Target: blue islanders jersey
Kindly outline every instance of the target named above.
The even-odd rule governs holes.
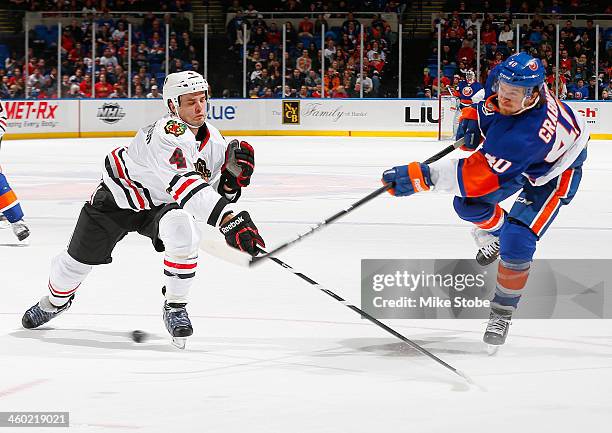
[[[479,101],[474,101],[473,98],[475,94],[483,88],[483,87],[479,82],[475,82],[470,84],[465,80],[459,81],[458,90],[461,107],[466,107],[476,102],[481,102]]]
[[[496,102],[496,95],[492,94],[485,100],[478,104],[478,121],[484,140],[479,148],[467,158],[456,160],[441,160],[431,165],[433,182],[437,190],[447,191],[463,197],[480,197],[497,191],[507,183],[516,182],[517,177],[524,176],[534,186],[544,185],[567,169],[581,164],[586,155],[583,151],[589,139],[586,123],[583,118],[564,103],[557,99],[544,86],[543,102],[515,116],[505,116],[500,114]]]
[[[580,86],[575,85],[575,84],[571,86],[569,90],[574,93],[574,99],[579,100],[588,99],[589,91],[589,87],[585,85],[581,86]]]

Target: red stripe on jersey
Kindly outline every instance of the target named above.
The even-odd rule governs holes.
[[[3,119],[0,119],[0,124],[1,124],[6,127],[7,126],[7,122]]]
[[[475,152],[466,159],[464,159],[461,169],[463,188],[466,197],[477,197],[485,195],[499,189],[499,179],[497,175],[492,172],[484,155],[480,152]]]
[[[124,172],[118,157],[117,157],[116,153],[118,149],[114,149],[111,153],[115,162],[116,167],[120,178],[126,181],[128,185],[134,192],[136,197],[139,204],[140,209],[145,209],[145,203],[142,197],[138,192],[137,188],[133,184],[130,179],[126,176]]]
[[[197,267],[197,263],[188,264],[184,264],[174,263],[167,260],[164,260],[164,265],[172,268],[179,269],[193,269]]]
[[[192,178],[187,180],[178,188],[178,189],[173,197],[174,200],[178,200],[179,196],[192,184],[198,180],[199,179]]]
[[[560,198],[565,198],[568,194],[571,182],[570,183],[574,169],[568,169],[561,175],[557,189],[544,206],[542,212],[532,224],[531,227],[533,231],[536,235],[539,235],[541,231],[546,225],[553,215],[557,208],[560,202]]]
[[[208,142],[210,138],[210,129],[209,131],[207,127],[206,134],[206,135],[204,139],[201,143],[199,149],[199,151],[202,151],[204,147],[205,147]]]

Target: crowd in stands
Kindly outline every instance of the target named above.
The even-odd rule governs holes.
[[[479,25],[481,43],[480,82],[484,83],[491,69],[516,51],[517,31],[517,19],[523,18],[519,27],[519,49],[541,60],[546,72],[546,83],[553,92],[558,91],[560,99],[595,99],[597,87],[599,99],[612,99],[612,28],[603,27],[597,36],[595,22],[591,19],[585,19],[579,27],[572,19],[563,20],[560,25],[559,42],[556,41],[556,23],[558,18],[555,14],[576,9],[576,5],[586,3],[576,0],[565,2],[553,0],[547,5],[541,1],[535,6],[522,2],[507,0],[500,4],[504,7],[494,9],[487,1],[483,9],[503,11],[467,14],[459,13],[466,10],[466,2],[458,2],[456,10],[435,21],[432,33],[432,56],[424,70],[423,80],[418,89],[419,96],[436,96],[438,90],[437,69],[437,24],[441,22],[442,40],[441,62],[443,76],[440,82],[443,94],[449,86],[454,86],[465,77],[465,72],[469,70],[476,71],[477,33]],[[599,36],[599,64],[596,75],[596,40]],[[558,82],[556,82],[556,62],[557,48],[560,56]],[[592,11],[612,14],[612,5]]]
[[[248,96],[252,98],[322,98],[336,98],[359,97],[385,97],[384,82],[390,80],[391,70],[390,59],[394,56],[392,48],[397,41],[397,34],[379,13],[357,18],[351,11],[337,15],[344,19],[340,26],[330,26],[326,20],[330,17],[317,8],[324,2],[313,2],[307,9],[314,14],[304,14],[296,26],[290,21],[266,19],[250,4],[244,9],[239,8],[239,1],[235,0],[230,8],[235,14],[227,26],[230,49],[236,53],[235,59],[237,64],[242,64],[245,39],[247,44]],[[286,54],[284,71],[282,55],[283,25],[285,25]],[[399,4],[391,1],[385,2],[387,7]],[[364,40],[361,52],[361,29],[362,25]],[[322,47],[322,29],[324,29],[324,44]],[[359,73],[363,64],[363,80]],[[285,75],[285,88],[281,85]]]
[[[35,12],[39,12],[80,11],[93,13],[110,10],[115,11],[150,11],[152,6],[151,2],[144,0],[37,0],[9,0],[13,9],[23,10]],[[155,12],[187,12],[191,11],[191,0],[163,0],[155,3]]]
[[[131,93],[132,98],[161,98],[161,89],[165,75],[166,33],[166,24],[169,24],[169,73],[192,69],[201,71],[189,30],[190,23],[183,10],[175,14],[162,14],[144,13],[135,18],[126,14],[93,13],[92,2],[88,0],[83,6],[81,17],[72,19],[70,24],[62,28],[61,43],[61,77],[58,77],[57,52],[58,31],[57,26],[36,25],[30,32],[30,44],[27,66],[23,55],[19,60],[14,52],[6,56],[4,65],[0,65],[0,99],[16,99],[28,97],[32,99],[55,98],[86,98],[94,96],[98,98],[126,98]],[[128,39],[128,24],[132,22],[131,56],[132,60],[132,78],[128,81],[128,58],[130,51]],[[176,5],[187,4],[182,2],[161,2],[167,6],[161,9],[176,9]],[[95,22],[95,59],[92,60],[92,26]],[[60,81],[60,92],[58,96],[58,78]],[[101,3],[119,3],[110,1]]]
[[[226,12],[233,13],[240,11],[246,15],[254,18],[259,11],[274,12],[288,12],[301,13],[305,12],[314,16],[314,14],[322,13],[329,16],[334,13],[338,12],[343,14],[351,11],[368,12],[403,13],[408,2],[407,0],[299,0],[253,0],[244,6],[240,0],[225,0],[222,2],[227,4]]]

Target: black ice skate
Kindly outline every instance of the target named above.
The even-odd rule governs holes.
[[[479,248],[476,258],[477,262],[482,266],[486,266],[496,261],[499,255],[500,245],[498,237],[492,235],[485,230],[475,227],[472,229],[472,235]]]
[[[44,296],[40,301],[25,312],[22,318],[22,324],[24,328],[29,329],[36,328],[46,323],[68,309],[71,305],[74,296],[70,297],[67,303],[60,307],[57,307],[50,303],[48,296]]]
[[[507,336],[509,327],[511,323],[512,311],[495,308],[491,308],[489,320],[483,339],[484,342],[493,346],[499,346],[504,344]]]
[[[166,328],[172,337],[172,344],[178,348],[184,349],[186,344],[186,337],[187,337],[193,334],[193,330],[186,308],[186,304],[182,303],[170,303],[164,302],[163,317]]]
[[[23,220],[20,220],[12,224],[12,228],[15,235],[18,239],[21,242],[25,240],[30,234],[30,230],[29,229]]]

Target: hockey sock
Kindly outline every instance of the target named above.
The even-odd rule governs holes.
[[[11,188],[4,174],[0,173],[0,213],[4,214],[10,223],[14,223],[22,219],[24,215],[16,195]]]
[[[164,283],[166,290],[165,295],[168,303],[187,303],[190,288],[193,283],[196,272],[198,255],[192,257],[182,258],[174,257],[166,253],[164,260]]]
[[[513,310],[517,308],[521,296],[526,284],[528,278],[530,267],[530,262],[515,262],[505,261],[502,259],[499,263],[498,268],[497,281],[495,295],[491,303],[492,307],[507,310]]]
[[[52,260],[49,278],[49,292],[50,290],[49,300],[52,304],[58,307],[66,304],[75,293],[77,289],[87,276],[91,270],[93,266],[81,263],[71,257],[66,250]]]

